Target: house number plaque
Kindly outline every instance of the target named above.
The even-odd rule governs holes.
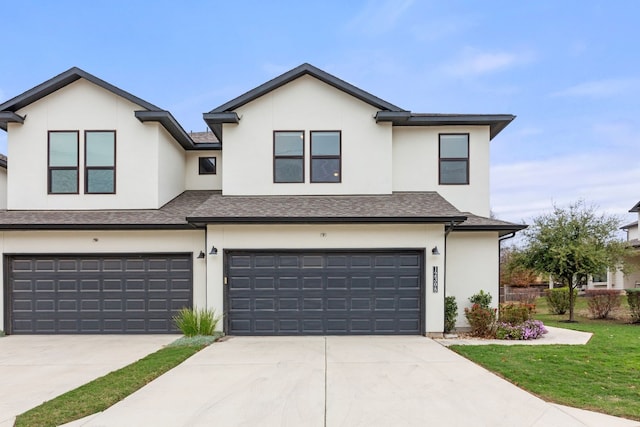
[[[438,267],[436,266],[433,267],[432,280],[432,285],[433,293],[438,293]]]

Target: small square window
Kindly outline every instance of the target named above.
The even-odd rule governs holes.
[[[216,157],[199,157],[199,174],[202,175],[216,174]]]

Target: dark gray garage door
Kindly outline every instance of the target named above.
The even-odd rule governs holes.
[[[226,272],[227,332],[233,335],[379,334],[423,334],[424,315],[422,301],[423,251],[402,251],[280,252],[230,251],[225,253]]]
[[[84,333],[159,333],[176,332],[171,317],[183,306],[192,307],[192,254],[136,254],[127,256],[120,255],[28,256],[11,256],[7,258],[9,290],[8,306],[10,332],[15,334]]]

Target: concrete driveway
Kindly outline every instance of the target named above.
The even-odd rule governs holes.
[[[478,426],[634,426],[638,423],[547,403],[505,381],[454,353],[430,339],[419,337],[235,337],[210,346],[116,405],[100,414],[71,424],[75,426],[260,426],[467,426],[471,424]]]
[[[163,346],[177,339],[179,335],[101,335],[45,335],[15,336],[0,337],[0,426],[12,426],[15,416],[40,404],[90,381],[129,364],[159,349]]]

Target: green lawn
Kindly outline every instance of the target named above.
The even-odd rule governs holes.
[[[591,332],[595,334],[586,346],[554,345],[528,346],[451,346],[453,350],[546,400],[566,405],[633,419],[640,420],[640,325],[627,324],[624,318],[624,309],[619,314],[620,320],[592,320],[587,317],[585,298],[579,298],[576,307],[576,323],[562,323],[569,315],[548,315],[545,300],[538,300],[538,318],[546,325]]]
[[[104,410],[126,397],[156,378],[179,364],[211,343],[216,337],[195,337],[193,338],[182,338],[172,344],[133,363],[121,369],[112,372],[80,387],[44,403],[16,417],[15,427],[56,426],[67,423]]]

